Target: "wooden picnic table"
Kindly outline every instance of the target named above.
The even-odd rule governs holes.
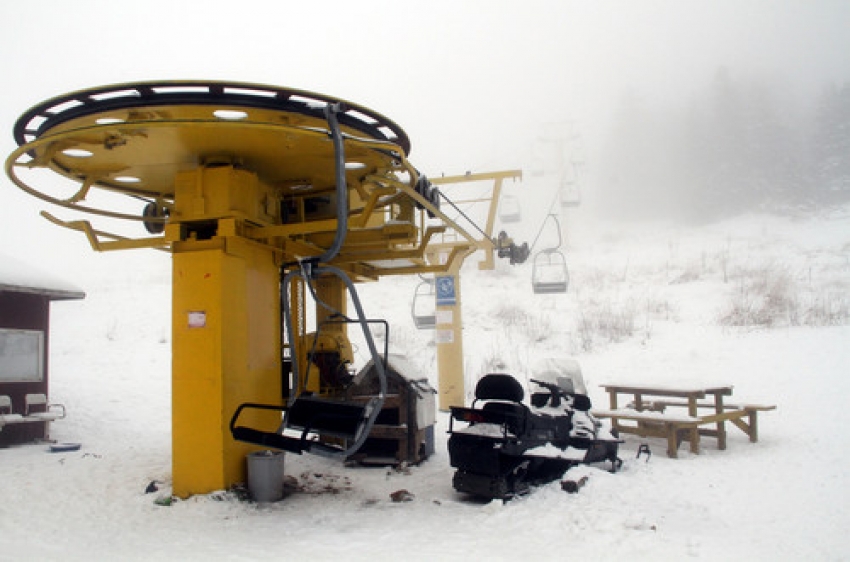
[[[621,432],[636,434],[647,437],[660,437],[668,440],[668,456],[676,458],[679,444],[683,440],[689,441],[691,452],[699,454],[700,436],[716,437],[719,449],[726,450],[726,421],[730,422],[747,434],[752,443],[758,440],[757,411],[773,410],[776,406],[754,405],[734,405],[725,403],[724,398],[732,395],[733,386],[729,385],[668,387],[654,387],[643,385],[601,384],[609,395],[610,410],[596,409],[592,412],[598,417],[610,418],[614,428]],[[668,407],[686,408],[686,413],[669,412]],[[623,406],[619,403],[621,397],[630,401]],[[623,424],[624,421],[634,422],[634,425]],[[707,414],[699,411],[708,410]]]

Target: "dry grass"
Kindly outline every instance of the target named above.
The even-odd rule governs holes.
[[[548,314],[529,311],[517,305],[509,304],[501,304],[494,314],[496,321],[508,335],[510,339],[520,338],[529,343],[540,343],[546,341],[551,335],[553,330],[551,321]]]
[[[739,269],[731,275],[735,288],[731,294],[729,302],[720,314],[718,320],[721,325],[730,326],[772,327],[787,326],[825,326],[846,324],[850,319],[850,304],[846,290],[824,287],[810,281],[804,284],[797,282],[787,266],[768,263]]]
[[[581,304],[576,325],[576,333],[582,350],[591,351],[600,343],[618,343],[632,336],[635,331],[636,308],[630,300],[624,303],[589,301]]]

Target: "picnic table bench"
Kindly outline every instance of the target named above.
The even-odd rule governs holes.
[[[774,410],[776,405],[746,404],[732,404],[724,402],[724,398],[732,395],[732,385],[701,387],[656,387],[615,384],[602,384],[609,395],[609,409],[594,409],[592,413],[598,417],[611,419],[613,428],[621,432],[666,439],[668,456],[676,459],[679,446],[683,440],[689,441],[691,453],[699,454],[700,436],[715,437],[720,450],[726,450],[726,422],[730,422],[745,433],[751,442],[758,442],[758,412]],[[621,408],[620,397],[624,397],[630,401]]]

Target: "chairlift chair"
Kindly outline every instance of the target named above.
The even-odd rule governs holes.
[[[502,195],[500,203],[500,218],[503,223],[513,223],[521,221],[521,213],[519,201],[515,196],[509,195]]]
[[[379,396],[373,397],[367,401],[333,400],[306,392],[301,393],[291,399],[287,405],[242,403],[231,418],[230,429],[234,439],[252,444],[299,454],[309,452],[325,456],[346,458],[358,450],[368,436],[383,404],[384,389]],[[345,366],[344,362],[336,361],[326,356],[338,353],[337,349],[321,350],[318,344],[323,326],[336,323],[381,324],[386,332],[389,328],[386,321],[361,318],[353,319],[337,317],[323,322],[313,336],[313,342],[309,356],[311,365],[306,366],[308,370],[314,369],[321,379],[339,377],[338,371]],[[243,410],[277,410],[283,415],[280,425],[272,429],[256,429],[237,423]],[[384,379],[381,385],[385,386],[385,371],[388,355],[387,336],[382,354],[372,357],[375,364],[379,366],[379,377]],[[342,384],[335,380],[332,384]]]
[[[569,276],[565,258],[563,254],[556,248],[551,248],[540,251],[534,258],[532,274],[532,286],[534,294],[566,293],[569,282]]]
[[[579,185],[575,179],[571,179],[563,178],[560,184],[559,195],[561,206],[565,208],[575,207],[579,206],[581,201]]]
[[[436,325],[435,296],[435,287],[434,280],[424,278],[416,287],[411,305],[411,313],[416,329],[434,329]]]
[[[556,214],[548,214],[541,228],[541,232],[547,220],[553,220],[557,234],[558,242],[555,246],[542,250],[535,255],[533,263],[532,276],[532,286],[534,293],[542,294],[549,293],[565,293],[568,287],[569,277],[565,257],[559,250],[562,242],[560,225]]]

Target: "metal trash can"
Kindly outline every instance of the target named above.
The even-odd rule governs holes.
[[[253,499],[259,503],[274,502],[282,499],[284,488],[284,453],[279,451],[264,450],[251,453],[247,455],[248,489]]]

